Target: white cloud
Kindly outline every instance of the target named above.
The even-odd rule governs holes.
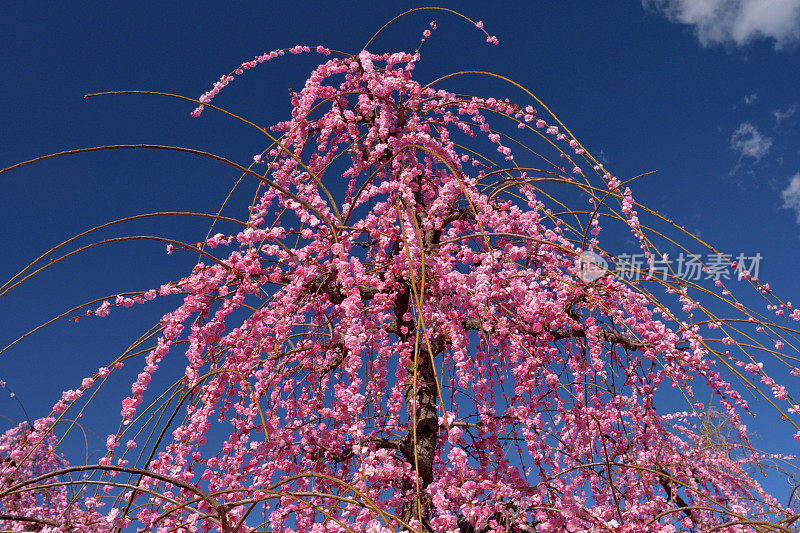
[[[773,114],[778,124],[782,121],[790,117],[795,114],[798,110],[798,104],[794,103],[793,105],[788,108],[784,111],[778,109],[773,111]]]
[[[800,224],[800,171],[790,178],[790,181],[787,187],[781,191],[781,198],[783,199],[784,203],[782,207],[794,210],[797,218],[797,222]]]
[[[758,93],[754,93],[750,95],[746,95],[744,98],[745,103],[748,105],[752,104],[758,97]]]
[[[641,0],[645,7],[651,6],[665,14],[670,20],[692,26],[700,42],[705,46],[731,43],[742,46],[753,40],[762,38],[774,41],[775,49],[781,49],[800,40],[800,0]]]
[[[758,128],[749,122],[743,122],[732,135],[730,141],[731,148],[735,150],[740,151],[742,156],[747,156],[758,160],[768,152],[773,143],[772,139],[763,135],[759,132]]]

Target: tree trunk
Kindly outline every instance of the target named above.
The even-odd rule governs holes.
[[[409,431],[405,438],[403,452],[413,469],[418,475],[418,480],[407,481],[404,487],[406,494],[412,495],[411,500],[404,505],[402,517],[405,522],[421,518],[422,531],[430,531],[429,518],[431,510],[431,502],[425,488],[433,481],[433,461],[437,446],[439,427],[437,413],[437,401],[438,397],[433,365],[430,354],[421,347],[417,357],[416,372],[416,388],[414,381],[414,364],[409,368],[404,390],[409,424]],[[416,436],[411,424],[416,420]]]
[[[404,396],[408,421],[406,434],[401,444],[400,449],[406,461],[410,462],[415,477],[404,482],[403,491],[410,498],[403,506],[401,518],[407,523],[413,520],[420,520],[422,524],[421,531],[432,532],[429,520],[432,507],[432,503],[426,489],[433,479],[433,463],[438,441],[439,426],[437,413],[438,393],[436,384],[435,369],[426,343],[421,339],[416,357],[408,366],[404,390]],[[415,336],[415,323],[401,319],[408,310],[411,291],[409,287],[395,299],[394,310],[396,317],[397,333],[401,340],[413,343]],[[407,327],[408,333],[402,333],[401,326]],[[416,432],[413,428],[416,421]]]

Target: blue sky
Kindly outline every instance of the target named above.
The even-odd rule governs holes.
[[[425,82],[458,70],[486,70],[507,76],[531,89],[611,171],[622,179],[657,170],[633,187],[637,200],[667,215],[728,254],[762,255],[759,276],[785,299],[800,301],[800,283],[796,275],[800,248],[800,0],[696,0],[567,2],[440,2],[484,24],[501,41],[498,46],[485,45],[481,32],[454,16],[439,12],[419,12],[396,23],[374,42],[371,51],[412,50],[431,19],[440,26],[425,46],[417,77]],[[61,150],[109,144],[152,143],[205,149],[244,164],[263,149],[263,138],[239,123],[209,112],[194,120],[190,103],[154,96],[109,96],[83,100],[85,93],[126,89],[165,91],[196,98],[242,61],[276,48],[317,44],[356,53],[380,25],[416,2],[282,2],[210,4],[148,3],[64,3],[29,1],[7,4],[0,22],[0,167]],[[161,211],[215,212],[238,175],[213,163],[181,154],[128,151],[67,156],[2,174],[0,277],[5,281],[43,251],[85,229],[129,215]],[[163,254],[163,245],[140,241],[93,249],[59,264],[10,292],[0,302],[3,347],[38,324],[82,302],[125,291],[143,290],[179,276],[193,263],[193,257]],[[55,324],[0,355],[0,375],[34,417],[46,412],[61,392],[115,357],[177,301],[166,301],[115,313],[107,319]],[[289,88],[299,89],[318,58],[313,54],[285,57],[259,66],[230,84],[213,102],[264,126],[287,118]],[[129,222],[100,236],[155,234],[195,242],[205,235],[206,223],[175,218]],[[491,80],[456,80],[443,88],[527,102],[521,92]],[[789,449],[791,440],[773,432],[775,418],[763,417],[754,428]],[[24,416],[15,402],[1,394],[0,415],[19,422]],[[252,188],[235,195],[229,214],[242,217]],[[616,253],[636,253],[621,241]]]

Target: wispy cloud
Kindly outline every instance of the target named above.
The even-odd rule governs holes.
[[[745,95],[744,100],[747,105],[748,105],[752,104],[758,97],[758,93],[754,93],[750,95]]]
[[[642,0],[644,7],[652,7],[664,13],[670,20],[692,26],[700,42],[705,46],[733,43],[738,46],[742,46],[754,40],[763,38],[773,40],[775,49],[781,49],[800,40],[800,0]]]
[[[745,156],[758,160],[766,154],[770,149],[773,143],[772,138],[762,135],[756,126],[749,122],[743,122],[733,133],[730,140],[730,145],[732,149],[740,152],[742,157]]]
[[[785,208],[794,210],[796,215],[796,219],[799,225],[800,223],[800,171],[790,178],[790,181],[787,187],[781,191],[781,197],[784,202],[782,207]]]
[[[784,120],[790,117],[795,114],[798,110],[799,104],[795,103],[784,111],[779,109],[772,112],[776,120],[776,124],[780,124]]]

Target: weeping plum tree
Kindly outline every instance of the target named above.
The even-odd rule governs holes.
[[[126,352],[65,393],[46,417],[8,429],[0,440],[0,525],[14,531],[487,531],[792,531],[799,515],[763,490],[754,475],[784,457],[762,453],[751,444],[740,416],[750,410],[733,381],[765,397],[787,417],[786,432],[797,432],[797,403],[754,357],[772,355],[794,376],[790,321],[800,314],[733,262],[704,306],[693,297],[703,288],[670,270],[632,282],[616,274],[613,256],[600,247],[601,226],[631,233],[649,260],[663,259],[659,247],[684,235],[678,226],[635,202],[630,187],[601,165],[534,95],[519,85],[521,102],[455,94],[441,88],[452,75],[424,84],[413,77],[420,53],[371,53],[370,44],[354,55],[316,48],[323,60],[292,99],[289,120],[257,132],[270,140],[249,168],[188,148],[152,146],[210,157],[253,179],[259,190],[239,231],[211,234],[192,245],[158,237],[170,250],[194,250],[201,257],[189,274],[156,288],[95,303],[88,314],[104,317],[114,308],[179,294],[180,304]],[[143,369],[122,404],[120,425],[108,435],[105,455],[76,466],[58,449],[75,415],[123,363]],[[223,111],[209,102],[234,76],[286,52],[280,49],[244,63],[199,99],[196,111]],[[185,358],[185,372],[166,390],[148,390],[165,358]],[[725,283],[760,291],[775,320],[738,303]],[[661,398],[673,387],[689,402],[682,405]],[[36,262],[1,288],[2,294],[17,286]],[[722,419],[726,438],[709,424]],[[699,400],[714,394],[714,411]],[[217,214],[215,224],[237,220]],[[291,53],[315,51],[298,45]]]

